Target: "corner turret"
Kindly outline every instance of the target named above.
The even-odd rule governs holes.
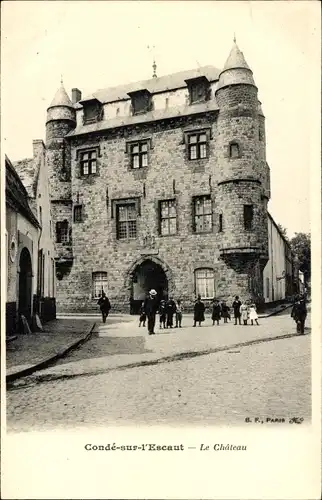
[[[217,209],[224,221],[224,231],[220,235],[220,254],[230,270],[232,282],[238,282],[239,286],[235,291],[237,295],[259,302],[262,300],[262,272],[268,258],[267,209],[267,181],[266,164],[264,160],[265,151],[262,143],[260,143],[262,112],[258,99],[258,91],[251,70],[235,41],[220,76],[215,94],[219,109],[217,125],[217,165],[221,165],[217,177]]]
[[[65,137],[76,125],[76,111],[62,83],[61,86],[57,91],[50,105],[47,110],[46,131],[46,143],[49,143],[52,139]]]

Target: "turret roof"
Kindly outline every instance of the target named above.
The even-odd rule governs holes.
[[[57,91],[52,102],[51,103],[48,109],[52,107],[59,106],[64,106],[73,108],[73,105],[62,83],[61,86]]]
[[[250,69],[247,63],[243,54],[237,45],[235,41],[234,42],[233,46],[224,66],[223,71],[230,69],[242,68],[250,70]]]

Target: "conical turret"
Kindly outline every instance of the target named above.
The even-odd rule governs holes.
[[[255,86],[255,83],[253,78],[253,74],[247,63],[243,54],[237,45],[235,41],[230,53],[222,71],[220,74],[217,90],[226,86],[230,85],[247,84]]]
[[[47,110],[47,118],[46,123],[47,135],[46,142],[47,142],[55,138],[64,137],[76,126],[76,112],[72,103],[62,83],[60,87],[57,91],[50,105]]]

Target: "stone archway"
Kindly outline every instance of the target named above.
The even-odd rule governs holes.
[[[28,249],[24,247],[21,252],[19,262],[19,280],[18,303],[18,316],[24,315],[29,323],[31,322],[32,306],[32,263],[30,253]]]
[[[140,307],[148,292],[152,287],[158,292],[158,299],[167,298],[171,290],[172,292],[172,275],[170,269],[159,259],[153,256],[145,256],[147,257],[141,258],[132,265],[127,274],[126,281],[127,288],[129,292],[130,306],[130,310],[131,314],[138,314]]]

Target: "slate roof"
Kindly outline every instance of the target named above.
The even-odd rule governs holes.
[[[10,206],[15,210],[22,214],[36,227],[40,227],[39,223],[31,209],[28,203],[28,194],[18,174],[7,156],[5,157],[6,177],[6,203]]]
[[[158,93],[181,88],[187,88],[186,80],[202,76],[206,76],[209,81],[212,82],[219,79],[220,70],[212,66],[206,66],[195,69],[183,71],[159,77],[117,86],[99,90],[81,100],[83,101],[94,98],[98,99],[101,103],[108,103],[123,100],[127,100],[130,98],[128,94],[130,92],[146,89],[152,94]],[[79,104],[75,107],[80,108]]]
[[[205,102],[191,105],[171,107],[166,109],[157,110],[138,115],[118,117],[101,121],[86,125],[81,124],[68,134],[67,137],[76,136],[93,132],[131,125],[146,123],[161,120],[170,119],[175,117],[186,116],[211,111],[215,111],[219,110],[216,100],[215,99]]]
[[[23,159],[19,161],[13,162],[13,166],[16,171],[26,190],[29,197],[34,199],[36,196],[36,191],[39,172],[40,162],[36,162],[33,158],[26,158],[28,159]]]
[[[234,42],[233,46],[224,66],[223,71],[230,69],[232,69],[241,68],[250,70],[250,69],[247,63],[243,54],[235,42]]]
[[[63,83],[60,88],[57,91],[48,109],[51,107],[58,106],[65,106],[73,108],[73,105],[63,85]]]

